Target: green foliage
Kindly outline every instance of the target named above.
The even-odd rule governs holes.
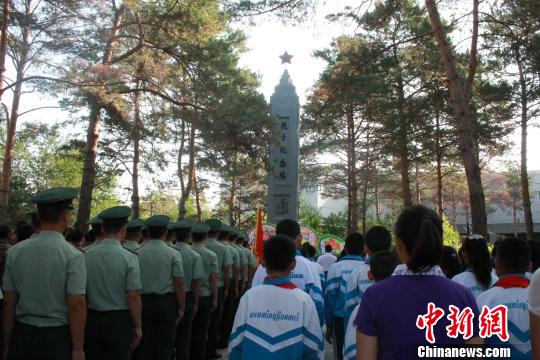
[[[339,212],[337,213],[332,213],[327,216],[323,220],[321,228],[323,233],[332,234],[344,238],[347,236],[347,214],[344,212]]]
[[[30,201],[31,197],[37,192],[50,187],[57,187],[61,186],[78,188],[80,186],[82,170],[82,160],[81,149],[76,142],[69,143],[60,136],[59,128],[29,123],[24,123],[17,136],[17,141],[14,154],[12,185],[9,194],[10,200],[8,210],[9,222],[14,223],[26,218],[26,213],[34,209]],[[99,169],[92,213],[96,215],[106,208],[118,204],[118,199],[114,193],[116,185],[116,175],[104,169]],[[1,127],[0,134],[5,132],[5,128]],[[78,204],[76,200],[74,204],[76,208]]]
[[[321,224],[323,220],[321,215],[319,211],[308,203],[304,199],[300,198],[299,218],[301,225],[306,225],[312,228],[316,233],[321,233]]]
[[[460,248],[461,244],[461,238],[459,234],[455,228],[451,224],[446,216],[444,216],[443,219],[443,235],[444,239],[443,244],[446,245],[450,246],[456,249],[457,250]]]

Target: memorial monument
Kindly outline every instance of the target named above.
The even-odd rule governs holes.
[[[299,116],[300,106],[298,97],[288,71],[285,68],[279,83],[270,99],[270,109],[279,129],[277,142],[271,145],[270,149],[269,160],[268,197],[267,201],[268,217],[269,222],[275,224],[281,220],[286,218],[298,220],[299,202],[299,126]],[[282,64],[291,63],[292,56],[285,52],[281,57]]]

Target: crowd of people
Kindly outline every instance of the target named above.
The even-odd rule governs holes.
[[[3,300],[1,348],[5,359],[107,359],[162,360],[181,359],[204,360],[221,358],[220,349],[228,349],[229,359],[324,359],[325,339],[333,346],[335,359],[416,359],[421,345],[452,346],[507,347],[513,359],[540,359],[540,270],[535,272],[531,260],[535,255],[527,241],[507,237],[492,246],[481,234],[464,237],[459,251],[444,246],[442,220],[433,210],[418,205],[404,209],[398,218],[392,232],[382,226],[374,226],[363,235],[355,231],[348,235],[342,252],[337,258],[329,244],[319,257],[314,247],[303,242],[298,222],[288,218],[277,223],[275,235],[264,242],[263,255],[258,265],[245,234],[212,218],[201,223],[183,220],[173,223],[167,215],[154,215],[145,220],[130,219],[132,210],[126,206],[115,206],[104,211],[89,222],[92,228],[86,235],[69,227],[73,200],[78,192],[70,188],[54,188],[36,194],[32,200],[37,206],[31,224],[19,224],[14,235],[8,225],[0,225],[0,268]],[[502,316],[490,318],[490,311],[500,310],[502,305],[505,309]],[[494,323],[486,331],[486,318]]]
[[[85,234],[69,227],[73,200],[78,191],[68,188],[53,188],[33,196],[37,211],[32,217],[32,224],[19,224],[15,235],[7,225],[0,225],[0,265],[3,295],[3,321],[2,352],[6,359],[112,359],[159,360],[184,359],[203,360],[221,358],[218,349],[226,349],[239,299],[250,286],[257,264],[245,234],[214,219],[198,224],[188,220],[173,223],[167,215],[155,215],[145,220],[130,219],[131,209],[125,206],[115,206],[104,211],[90,221],[91,230]],[[21,236],[20,229],[29,225],[31,231]]]

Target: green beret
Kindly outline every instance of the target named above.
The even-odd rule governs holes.
[[[167,226],[170,222],[170,217],[166,215],[156,215],[149,217],[145,222],[145,224],[149,227],[162,227]]]
[[[78,190],[74,188],[62,187],[52,188],[38,193],[31,198],[32,203],[41,204],[54,203],[73,199],[73,198],[77,197]]]
[[[103,220],[98,215],[98,216],[97,216],[93,218],[88,221],[88,224],[93,225],[101,225],[103,224]]]
[[[175,229],[190,229],[196,224],[194,221],[190,220],[179,220],[179,221],[174,224],[173,224]]]
[[[211,228],[208,224],[204,223],[202,224],[196,224],[191,228],[191,232],[194,234],[203,234],[208,233],[211,229]]]
[[[167,230],[171,231],[174,230],[174,225],[173,223],[169,223],[167,226]]]
[[[134,219],[133,219],[128,223],[127,228],[128,229],[142,229],[145,225],[144,221],[138,218]]]
[[[126,218],[130,216],[132,212],[131,208],[127,206],[115,206],[102,211],[98,216],[99,219],[106,220],[119,219]]]
[[[220,220],[216,219],[209,219],[205,221],[205,225],[206,223],[210,228],[209,232],[210,231],[220,231],[222,227],[222,224]]]

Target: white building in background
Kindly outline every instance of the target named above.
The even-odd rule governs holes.
[[[333,213],[336,214],[340,212],[347,212],[347,200],[344,198],[339,198],[325,197],[323,194],[323,189],[321,185],[309,185],[301,187],[300,192],[300,199],[311,206],[319,211],[323,217],[326,217]]]
[[[323,187],[319,185],[303,186],[300,191],[300,199],[319,211],[324,218],[332,213],[347,212],[347,200],[344,198],[333,198],[323,196]],[[513,215],[513,211],[511,207],[502,208],[498,206],[492,205],[491,208],[492,212],[488,213],[488,230],[492,233],[505,234],[509,235],[514,233],[514,228],[517,227],[517,232],[522,234],[525,232],[525,228],[522,210],[518,210],[517,223],[514,225]],[[535,233],[540,233],[540,170],[529,171],[531,206]],[[470,226],[470,216],[466,217],[466,212],[462,209],[458,209],[457,213],[456,224],[457,230],[461,233],[467,233]],[[489,184],[484,184],[485,192],[490,191]],[[368,214],[374,215],[373,209],[369,209]],[[468,217],[469,227],[467,225],[467,219]],[[384,207],[381,212],[385,213]],[[536,237],[540,239],[540,235]],[[448,206],[446,210],[449,211]]]
[[[502,207],[492,205],[490,209],[495,211],[488,213],[488,229],[490,232],[502,234],[513,234],[515,226],[518,233],[525,233],[524,219],[522,210],[518,210],[517,215],[517,221],[514,225],[513,210],[511,207],[500,208]],[[530,191],[531,207],[535,233],[540,233],[540,170],[529,171],[530,183],[529,181]],[[461,233],[466,233],[468,228],[467,225],[467,217],[464,211],[460,211],[456,221],[458,230]],[[490,189],[485,189],[486,193]],[[470,227],[470,217],[468,221]]]

